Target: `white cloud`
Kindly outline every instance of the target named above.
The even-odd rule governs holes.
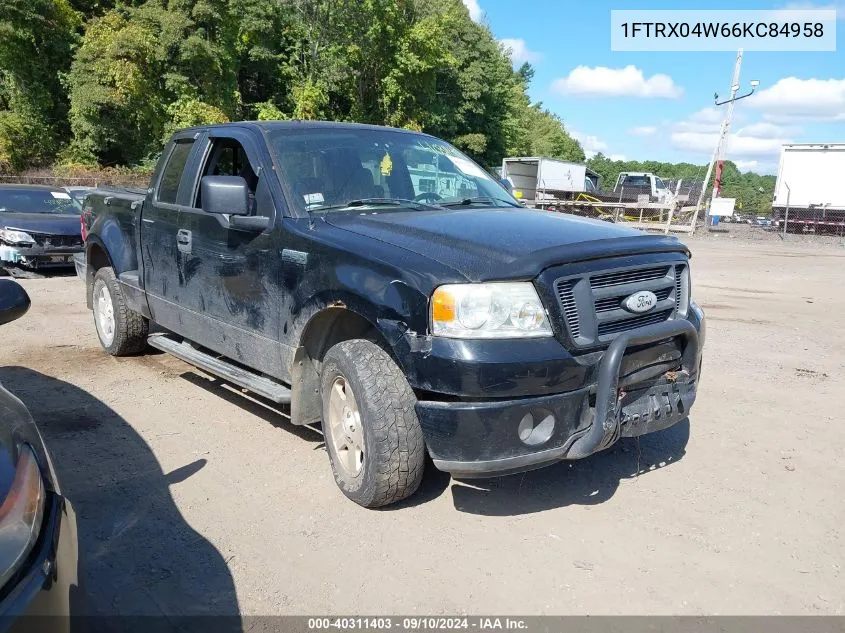
[[[667,98],[673,99],[681,96],[683,90],[673,82],[672,78],[664,74],[655,74],[648,78],[644,76],[643,71],[632,65],[616,69],[601,66],[595,67],[579,66],[572,70],[567,77],[556,79],[551,86],[551,90],[556,93],[575,96],[610,97]]]
[[[471,19],[475,22],[480,22],[483,16],[483,12],[477,0],[463,0],[463,4],[465,5],[469,12]]]
[[[608,158],[612,161],[627,161],[627,157],[623,154],[611,154]]]
[[[691,122],[703,124],[721,124],[725,116],[725,115],[713,107],[706,107],[694,113],[687,118]]]
[[[574,130],[570,130],[570,134],[581,144],[587,158],[591,158],[600,152],[604,152],[609,149],[608,144],[597,137],[593,135],[586,135]]]
[[[801,132],[800,128],[793,126],[782,126],[763,121],[744,124],[748,114],[735,110],[733,123],[729,135],[726,158],[735,162],[740,169],[747,171],[752,170],[758,173],[773,173],[776,169],[777,161],[782,145],[794,142],[793,138]],[[670,131],[669,138],[670,144],[676,149],[708,157],[712,156],[721,132],[721,125],[726,112],[712,107],[707,107],[692,114],[685,119],[668,126]]]
[[[791,120],[814,120],[845,121],[845,79],[800,79],[796,77],[787,77],[780,80],[771,87],[763,90],[748,100],[748,107],[763,111],[766,119],[777,122],[787,122]]]
[[[779,20],[813,20],[816,16],[809,11],[826,10],[835,10],[837,15],[837,20],[845,20],[845,3],[831,3],[817,4],[808,1],[790,2],[778,10],[772,11],[772,19]],[[788,14],[784,11],[794,12]]]
[[[759,160],[743,160],[735,160],[734,162],[740,171],[753,171],[759,164]]]
[[[630,134],[636,136],[652,136],[657,132],[657,128],[654,126],[640,126],[632,128],[627,132]]]
[[[798,135],[801,133],[801,128],[794,126],[784,126],[778,125],[768,122],[759,122],[742,127],[737,130],[737,134],[754,137],[765,138],[780,138]]]
[[[499,40],[500,45],[509,53],[512,61],[516,66],[526,62],[531,63],[535,63],[543,57],[541,53],[530,50],[523,39],[519,38],[504,38]]]
[[[778,155],[783,144],[793,143],[790,138],[764,138],[737,133],[729,136],[727,157],[734,157],[738,160],[746,160],[750,157],[772,157]],[[713,153],[719,137],[719,133],[678,131],[672,133],[670,139],[673,146],[678,149],[685,150],[707,155]]]

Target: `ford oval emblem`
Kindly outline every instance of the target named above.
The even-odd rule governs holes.
[[[657,298],[653,292],[649,291],[639,291],[625,298],[622,303],[622,307],[632,313],[644,313],[650,311],[656,306]]]

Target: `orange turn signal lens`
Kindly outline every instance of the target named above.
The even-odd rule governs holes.
[[[432,299],[432,319],[436,322],[450,322],[455,320],[456,316],[455,298],[451,293],[439,287],[434,293]]]

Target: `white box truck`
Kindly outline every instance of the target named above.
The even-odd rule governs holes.
[[[593,193],[597,191],[599,178],[597,173],[582,164],[543,157],[508,157],[503,159],[501,178],[510,182],[515,196],[530,205],[574,198],[577,193],[584,192]]]
[[[785,223],[787,232],[826,233],[845,234],[845,143],[829,143],[825,144],[791,144],[782,146],[773,202],[772,224],[776,227],[783,228]]]

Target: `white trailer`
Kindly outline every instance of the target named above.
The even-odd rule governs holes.
[[[784,227],[791,232],[835,233],[842,234],[845,230],[845,143],[829,143],[825,144],[790,144],[782,147],[773,202],[773,224],[777,227]]]
[[[542,157],[509,157],[503,159],[501,177],[511,183],[515,196],[529,203],[540,203],[562,199],[570,199],[579,192],[595,192],[598,187],[598,175],[583,164]]]

